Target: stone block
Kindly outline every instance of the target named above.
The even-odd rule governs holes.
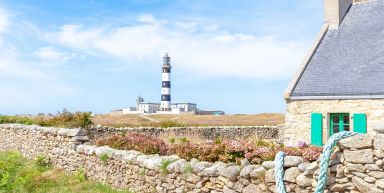
[[[275,169],[270,169],[266,171],[265,176],[265,182],[268,183],[276,182],[275,179]]]
[[[345,150],[344,153],[344,160],[350,163],[364,164],[369,163],[374,163],[373,156],[373,150],[371,149],[364,149],[360,150],[355,150],[353,151],[349,150]]]
[[[371,148],[373,145],[373,140],[371,136],[359,134],[357,135],[340,140],[338,144],[341,148],[347,148],[360,149]]]
[[[362,179],[358,177],[352,177],[352,182],[360,192],[378,193],[382,193],[382,191],[376,188],[377,187],[373,184],[368,183],[366,182]]]
[[[303,163],[304,159],[302,157],[296,156],[285,156],[284,159],[284,167],[296,167],[300,164]]]
[[[264,178],[264,177],[266,170],[263,166],[259,166],[257,167],[250,173],[250,177],[255,178]]]
[[[236,180],[240,173],[240,167],[238,166],[229,166],[225,169],[220,171],[220,175],[225,177],[232,181]]]
[[[313,179],[308,177],[303,174],[299,174],[296,178],[296,182],[298,186],[299,185],[301,187],[310,187],[312,183]]]
[[[264,193],[264,191],[260,189],[260,187],[254,184],[251,184],[247,185],[247,186],[243,188],[242,193]]]
[[[374,142],[373,144],[375,149],[378,150],[384,150],[384,134],[378,133],[374,135]]]
[[[299,174],[300,176],[300,170],[296,167],[292,167],[287,169],[286,168],[284,175],[284,181],[294,183],[296,182],[296,178]]]

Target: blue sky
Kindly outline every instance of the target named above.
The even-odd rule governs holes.
[[[72,111],[90,111],[98,113],[105,113],[112,109],[134,105],[136,96],[140,94],[147,101],[156,102],[160,100],[161,75],[162,56],[167,52],[171,55],[172,68],[172,101],[177,102],[196,102],[201,109],[219,109],[231,114],[274,112],[285,112],[285,104],[282,95],[289,82],[322,25],[323,9],[321,0],[241,0],[237,1],[219,0],[69,0],[62,1],[42,0],[37,1],[17,0],[8,1],[0,0],[0,113],[7,114],[54,112],[66,108]]]

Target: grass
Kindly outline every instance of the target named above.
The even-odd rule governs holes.
[[[100,156],[100,160],[102,161],[104,165],[107,165],[109,159],[109,155],[106,153],[105,153]]]
[[[276,125],[284,123],[284,114],[272,113],[263,113],[265,114],[246,115],[242,114],[232,115],[224,115],[220,116],[214,115],[148,115],[148,117],[153,118],[159,122],[152,122],[137,115],[101,115],[93,117],[94,124],[98,125],[98,124],[106,126],[119,127],[138,127],[142,126],[165,127],[174,126],[178,127],[189,126],[244,126],[267,125]]]
[[[161,162],[160,169],[162,174],[168,174],[168,170],[167,168],[170,164],[174,162],[175,161],[169,160],[165,160]]]
[[[189,164],[186,166],[185,167],[183,170],[183,173],[186,174],[192,174],[193,172],[193,167]]]
[[[133,193],[127,190],[123,191],[115,190],[108,186],[98,183],[86,180],[83,169],[79,169],[74,175],[67,175],[64,171],[47,166],[43,156],[39,156],[35,161],[29,160],[21,156],[19,152],[9,151],[7,152],[0,152],[0,192],[3,193],[70,193],[74,192],[79,193]]]

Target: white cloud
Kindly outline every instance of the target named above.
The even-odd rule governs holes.
[[[62,64],[67,62],[67,61],[71,59],[76,55],[74,54],[73,54],[62,52],[58,50],[53,47],[40,47],[35,53],[36,56],[45,61],[49,64],[48,65],[54,66],[58,64]]]
[[[3,43],[3,41],[4,41],[2,36],[4,32],[6,32],[9,26],[9,14],[7,10],[1,7],[0,8],[0,47]]]
[[[43,105],[47,97],[56,96],[67,96],[76,92],[76,89],[64,82],[61,78],[47,72],[30,62],[25,62],[19,61],[13,58],[7,58],[1,57],[0,62],[0,101],[4,101],[0,105],[0,109],[4,109],[17,106],[18,108],[25,104],[25,108],[33,106]],[[49,93],[49,95],[45,94]]]
[[[145,23],[156,23],[158,22],[153,15],[147,14],[141,14],[143,15],[139,15],[138,20],[139,21]]]
[[[0,7],[0,33],[4,32],[8,28],[9,22],[9,18],[8,13],[5,9]]]
[[[151,15],[141,15],[138,20],[143,23],[131,26],[111,28],[88,28],[78,25],[66,25],[61,27],[60,31],[53,33],[47,35],[49,41],[68,47],[77,51],[92,54],[107,54],[121,59],[125,59],[131,61],[153,61],[153,57],[157,59],[166,52],[169,52],[173,60],[173,64],[189,72],[194,76],[207,77],[216,77],[225,76],[266,80],[275,80],[290,77],[300,62],[305,50],[302,42],[281,41],[273,37],[261,37],[250,34],[236,33],[231,33],[221,30],[216,25],[213,29],[208,26],[200,26],[195,23],[187,23],[183,26],[180,21],[170,22],[160,22]],[[194,31],[197,27],[199,32]],[[186,28],[194,30],[185,30]]]

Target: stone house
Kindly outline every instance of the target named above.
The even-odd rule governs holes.
[[[287,106],[284,134],[284,144],[289,145],[297,145],[301,140],[321,147],[332,134],[342,131],[354,131],[362,133],[374,134],[376,129],[380,129],[384,124],[384,0],[324,0],[324,13],[325,21],[314,43],[284,95]]]

